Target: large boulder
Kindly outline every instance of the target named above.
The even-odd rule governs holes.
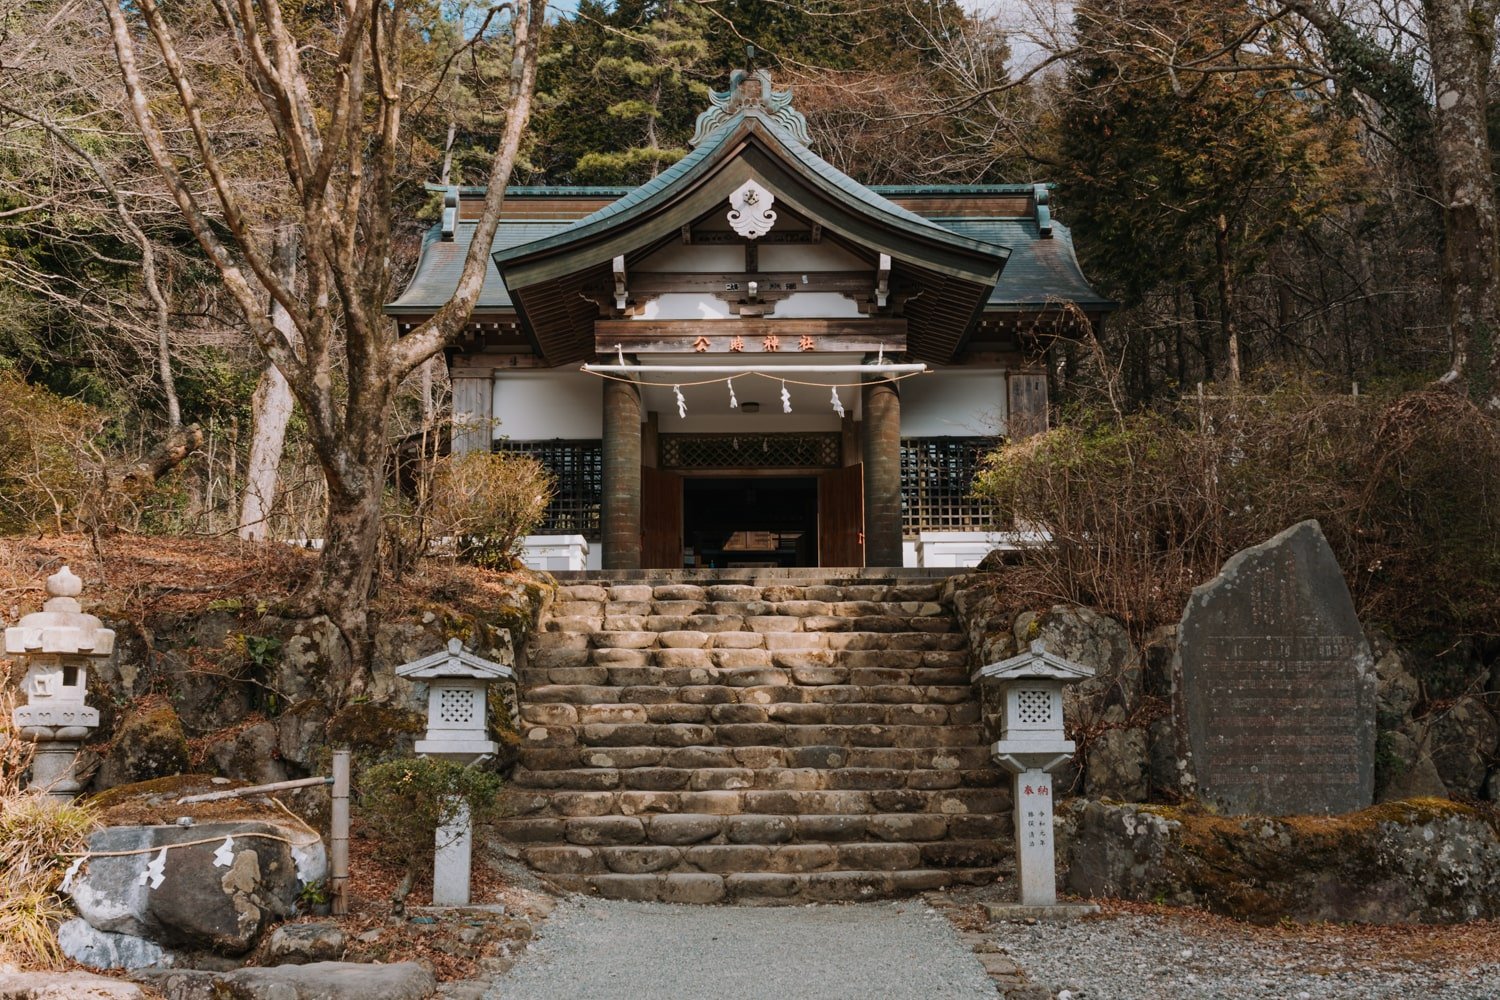
[[[1111,706],[1118,706],[1130,715],[1139,707],[1142,691],[1142,674],[1139,656],[1124,627],[1117,621],[1080,606],[1057,605],[1042,614],[1027,612],[1019,615],[1013,627],[1018,648],[1026,648],[1035,640],[1043,641],[1048,652],[1094,669],[1095,674],[1091,679],[1065,687],[1065,715],[1073,725],[1089,726]]]
[[[226,973],[186,972],[174,971],[145,973],[136,977],[169,1000],[423,1000],[435,992],[437,985],[431,973],[412,961],[379,965],[334,962],[318,962],[313,964],[241,969]]]
[[[1065,818],[1070,827],[1066,888],[1077,894],[1196,906],[1265,924],[1282,920],[1393,923],[1448,923],[1500,917],[1500,836],[1485,816],[1472,808],[1434,798],[1380,805],[1337,817],[1227,817],[1154,807],[1077,801]]]
[[[1379,733],[1377,744],[1376,767],[1376,801],[1383,803],[1415,798],[1448,798],[1447,789],[1435,766],[1424,735],[1419,734],[1414,738],[1408,731],[1391,731]]]
[[[1147,732],[1144,728],[1128,726],[1123,708],[1112,706],[1104,712],[1103,723],[1105,728],[1094,733],[1087,743],[1084,776],[1084,793],[1089,798],[1134,802],[1146,801],[1148,791],[1149,756]]]
[[[0,1000],[146,1000],[143,991],[135,984],[78,972],[0,972]]]
[[[288,780],[288,771],[280,758],[278,726],[270,721],[261,721],[246,726],[233,729],[212,739],[209,743],[208,753],[224,776],[256,784],[267,784]]]
[[[247,952],[271,924],[290,915],[302,886],[326,875],[326,858],[320,841],[302,828],[275,822],[247,820],[184,826],[109,826],[90,835],[90,857],[68,887],[79,915],[97,930],[139,936],[169,947],[204,948],[227,955]]]
[[[104,788],[183,773],[189,767],[189,750],[181,721],[173,707],[166,700],[153,698],[138,705],[125,713],[114,733],[109,753],[104,762],[97,780],[97,787]]]
[[[1483,794],[1487,776],[1500,744],[1500,725],[1481,700],[1474,697],[1464,697],[1456,700],[1450,707],[1431,718],[1428,730],[1432,759],[1438,773],[1449,790],[1457,795],[1477,797]]]
[[[101,970],[121,969],[132,970],[153,967],[167,967],[173,964],[175,956],[154,942],[131,934],[114,933],[97,929],[81,918],[72,918],[59,925],[57,933],[58,943],[64,955],[79,964]]]

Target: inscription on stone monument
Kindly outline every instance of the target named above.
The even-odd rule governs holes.
[[[1341,813],[1366,807],[1372,803],[1375,730],[1375,675],[1373,660],[1337,561],[1316,521],[1306,521],[1231,558],[1216,578],[1195,590],[1182,620],[1178,653],[1179,708],[1186,721],[1190,767],[1200,796],[1225,812],[1279,815]]]

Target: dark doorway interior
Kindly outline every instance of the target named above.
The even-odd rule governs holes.
[[[688,564],[705,567],[793,567],[817,565],[818,480],[813,477],[759,478],[737,477],[733,478],[689,478],[684,481],[683,528]]]

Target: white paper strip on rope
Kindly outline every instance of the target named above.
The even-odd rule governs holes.
[[[788,414],[792,412],[791,399],[789,391],[784,380],[781,382],[781,391],[780,395],[783,407],[783,412]]]
[[[87,858],[84,856],[78,856],[66,870],[64,877],[59,886],[59,891],[66,893],[70,892],[74,879],[78,874]]]
[[[213,857],[213,863],[215,867],[230,867],[234,859],[234,838],[230,835],[216,850]]]
[[[679,386],[674,386],[673,390],[680,418],[685,420],[686,412],[686,405],[685,398]]]
[[[729,392],[729,404],[731,408],[738,408],[739,405],[735,393],[733,385],[733,379],[731,378],[727,380]]]
[[[831,400],[834,411],[841,419],[845,416],[845,409],[841,401],[836,386],[831,391]]]
[[[164,880],[164,870],[167,854],[167,848],[163,846],[148,864],[138,880],[138,885],[147,886],[153,890],[159,888]]]

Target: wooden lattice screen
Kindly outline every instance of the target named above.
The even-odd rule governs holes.
[[[904,536],[914,538],[922,531],[994,531],[995,515],[993,506],[972,496],[973,483],[985,455],[996,447],[997,439],[985,437],[933,437],[901,439],[901,477]]]
[[[556,482],[556,491],[538,534],[579,534],[592,542],[602,539],[600,520],[603,485],[602,441],[596,440],[513,441],[495,441],[495,450],[511,454],[522,454],[534,457],[554,475]]]
[[[662,468],[681,469],[809,469],[838,468],[841,463],[841,441],[838,433],[770,434],[662,434],[659,441]]]

